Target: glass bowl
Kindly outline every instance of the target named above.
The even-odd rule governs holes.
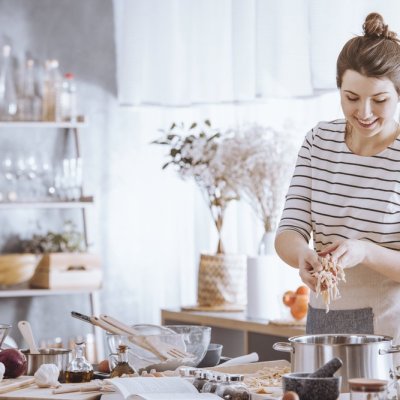
[[[0,349],[5,339],[6,338],[11,327],[11,325],[7,324],[0,324]]]
[[[211,328],[203,326],[179,325],[174,325],[162,327],[151,325],[133,325],[133,327],[141,333],[141,335],[151,338],[152,342],[156,342],[169,344],[181,350],[191,354],[191,356],[186,358],[172,358],[165,361],[161,361],[154,354],[130,341],[128,336],[106,333],[108,347],[110,354],[110,363],[112,367],[115,363],[116,355],[119,344],[124,344],[128,346],[128,362],[139,372],[143,370],[149,371],[154,368],[158,371],[173,370],[183,365],[193,367],[197,366],[203,358],[206,352],[211,339]]]

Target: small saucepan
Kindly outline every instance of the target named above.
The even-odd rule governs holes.
[[[72,351],[70,349],[54,348],[46,348],[44,349],[38,349],[39,353],[31,353],[29,349],[25,349],[21,350],[27,359],[27,368],[26,375],[32,376],[38,369],[42,364],[55,364],[59,369],[61,374],[65,372],[66,368],[71,360],[71,355]]]

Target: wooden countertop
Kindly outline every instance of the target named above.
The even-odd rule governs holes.
[[[163,309],[161,312],[162,324],[166,321],[173,321],[190,324],[208,325],[228,329],[278,336],[290,337],[305,334],[305,326],[288,326],[271,323],[267,320],[259,319],[251,319],[246,316],[244,312],[222,312],[188,311],[183,311],[179,309]]]

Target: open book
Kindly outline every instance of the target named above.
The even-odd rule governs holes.
[[[113,385],[120,393],[125,400],[170,400],[172,399],[177,400],[181,399],[188,400],[192,400],[221,399],[214,394],[208,393],[199,393],[195,387],[190,382],[183,378],[177,377],[127,377],[125,378],[118,378],[108,379],[107,382]]]

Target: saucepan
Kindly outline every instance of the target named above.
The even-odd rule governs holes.
[[[273,345],[273,349],[291,353],[291,364],[292,372],[313,372],[334,357],[338,357],[343,361],[343,365],[335,375],[342,376],[342,384],[341,388],[342,392],[349,392],[348,379],[361,377],[366,378],[392,380],[394,379],[393,353],[400,352],[400,346],[392,346],[392,337],[377,335],[351,334],[322,334],[320,335],[311,335],[297,336],[289,338],[289,342],[278,342]]]
[[[18,327],[25,341],[26,341],[30,349],[21,349],[22,353],[27,357],[27,368],[26,375],[33,375],[39,368],[43,364],[54,364],[60,369],[60,379],[62,379],[63,374],[65,371],[68,364],[71,360],[71,349],[50,348],[38,349],[35,342],[31,327],[28,321],[19,321]]]

